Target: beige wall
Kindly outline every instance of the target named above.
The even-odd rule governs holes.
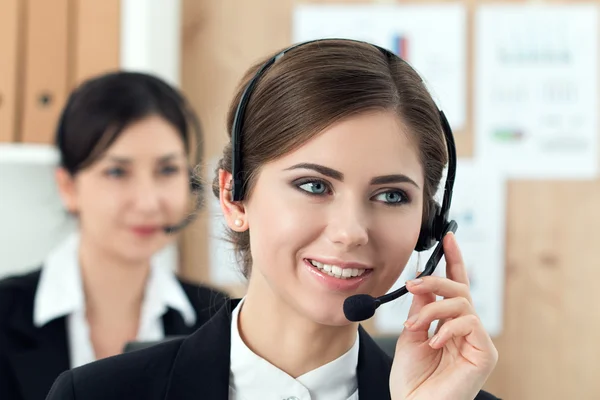
[[[506,399],[600,399],[600,381],[596,377],[600,369],[600,347],[596,340],[600,335],[600,307],[596,307],[594,295],[600,276],[600,267],[593,249],[600,241],[600,230],[583,230],[582,221],[588,221],[597,226],[600,222],[600,182],[531,182],[517,181],[508,184],[504,333],[495,340],[500,353],[499,365],[485,388]],[[226,138],[225,115],[236,86],[246,68],[268,53],[291,43],[291,26],[292,0],[255,0],[249,1],[227,0],[183,0],[183,10],[182,86],[198,110],[207,134],[207,155],[211,157],[219,154]],[[201,218],[185,236],[185,273],[196,279],[208,279],[205,217]],[[472,155],[472,78],[467,83],[468,98],[468,122],[465,132],[457,133],[458,155],[465,157]],[[474,0],[468,0],[469,16],[468,34],[472,40]],[[469,62],[467,76],[472,77],[473,44],[470,40],[468,47]],[[235,288],[235,292],[243,292],[243,288]]]

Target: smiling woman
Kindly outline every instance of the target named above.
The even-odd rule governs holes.
[[[56,173],[58,188],[65,207],[77,220],[78,231],[48,255],[42,267],[26,275],[10,277],[0,282],[0,399],[31,400],[44,398],[55,379],[62,371],[122,352],[126,343],[133,340],[158,340],[167,335],[184,335],[192,332],[210,317],[224,297],[222,293],[178,279],[168,265],[160,265],[154,255],[178,237],[165,233],[165,227],[176,225],[190,212],[190,200],[199,187],[191,175],[190,159],[201,143],[194,115],[181,94],[161,80],[145,74],[119,72],[96,77],[84,83],[71,94],[57,129],[56,142],[61,158]]]
[[[238,204],[228,201],[226,191],[220,194],[227,215],[243,216],[246,225],[237,229],[250,235],[251,245],[252,269],[247,298],[259,296],[263,304],[286,303],[309,320],[328,325],[347,325],[348,321],[341,311],[344,300],[356,291],[378,296],[386,292],[407,263],[419,235],[423,211],[423,189],[424,176],[419,156],[394,112],[382,110],[366,111],[340,120],[296,149],[274,160],[261,165],[260,172],[249,187],[243,210]],[[354,268],[365,271],[361,276],[351,279],[337,279],[312,266],[310,260],[331,265],[332,274],[351,274]],[[221,169],[220,186],[225,191],[229,186],[230,175]],[[369,133],[377,131],[377,141]],[[378,157],[364,157],[375,153]],[[397,234],[400,228],[404,234]]]
[[[433,197],[448,159],[441,115],[418,74],[408,64],[385,49],[353,40],[322,40],[300,44],[274,54],[248,70],[229,109],[230,140],[223,153],[213,185],[248,280],[246,297],[228,301],[214,318],[188,338],[94,364],[65,373],[55,384],[48,399],[129,399],[132,393],[147,399],[226,399],[379,400],[436,399],[471,400],[496,399],[480,389],[496,364],[497,352],[472,308],[465,267],[452,234],[443,238],[448,279],[430,276],[407,284],[414,297],[407,328],[398,341],[394,363],[356,322],[347,320],[342,309],[346,298],[360,293],[377,297],[387,292],[399,277],[414,249],[418,249],[422,230],[434,211]],[[444,320],[438,333],[430,340],[427,333],[432,320]],[[445,298],[436,302],[436,294]]]

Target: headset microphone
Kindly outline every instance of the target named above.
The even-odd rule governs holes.
[[[163,231],[167,234],[174,234],[182,230],[190,224],[196,217],[197,213],[193,212],[184,219],[184,220],[177,224],[173,225],[168,225],[163,227]]]
[[[349,321],[358,322],[371,318],[374,314],[377,308],[381,305],[396,299],[409,292],[404,285],[403,287],[380,297],[375,298],[367,294],[362,294],[354,295],[346,299],[343,306],[343,310],[346,317]],[[433,273],[436,267],[443,255],[443,251],[442,240],[437,245],[431,256],[427,262],[423,271],[418,277],[429,276]],[[455,233],[458,225],[453,219],[447,225],[444,235],[450,231]]]

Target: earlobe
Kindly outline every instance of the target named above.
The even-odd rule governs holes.
[[[232,201],[232,195],[231,188],[232,176],[230,172],[220,169],[219,172],[219,198],[221,209],[230,228],[238,232],[242,232],[248,229],[245,208],[242,202],[236,202]]]
[[[58,191],[61,198],[63,204],[69,213],[75,214],[77,210],[75,194],[75,185],[73,176],[66,170],[62,167],[58,167],[55,172],[55,178],[57,185]]]

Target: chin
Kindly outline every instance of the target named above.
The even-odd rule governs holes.
[[[141,263],[145,263],[149,261],[161,248],[161,246],[152,243],[142,244],[134,244],[128,245],[124,243],[120,243],[115,245],[114,252],[122,259],[132,263],[133,264]]]
[[[338,293],[322,294],[308,294],[302,297],[304,303],[299,305],[302,310],[301,312],[310,320],[318,324],[326,326],[346,326],[354,323],[347,320],[343,311],[343,303],[348,296]]]

